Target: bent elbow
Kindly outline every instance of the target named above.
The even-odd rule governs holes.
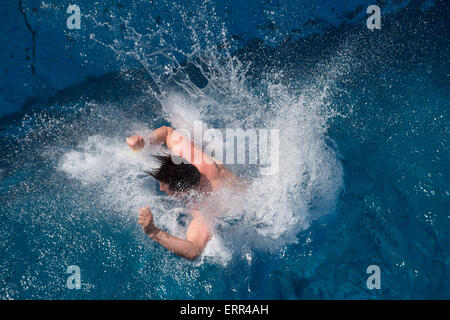
[[[196,247],[191,249],[188,254],[185,255],[186,258],[192,261],[194,261],[198,259],[202,253],[203,249]]]
[[[201,251],[195,251],[193,252],[188,254],[186,258],[190,260],[190,261],[194,261],[198,259],[200,257],[201,253]]]
[[[199,254],[190,254],[186,256],[187,259],[191,261],[193,261],[197,260],[197,258],[201,255]]]
[[[166,136],[169,136],[173,133],[174,129],[172,127],[168,126],[162,126],[166,132]]]

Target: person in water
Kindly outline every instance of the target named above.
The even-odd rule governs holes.
[[[172,155],[154,156],[160,164],[159,168],[146,172],[159,182],[160,190],[171,196],[178,197],[193,191],[200,193],[204,197],[208,197],[221,188],[237,186],[243,182],[221,163],[204,153],[185,137],[170,127],[162,126],[149,134],[148,139],[149,144],[160,144],[165,143]],[[211,233],[205,218],[205,212],[200,211],[201,206],[193,206],[190,210],[192,218],[186,232],[186,239],[177,238],[158,228],[154,225],[152,213],[149,206],[140,208],[138,221],[147,235],[167,249],[182,257],[192,260],[198,259],[211,237]],[[138,134],[125,139],[131,149],[136,151],[142,149],[145,144],[144,138]],[[172,161],[178,157],[187,161]]]

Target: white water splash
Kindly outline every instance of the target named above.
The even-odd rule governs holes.
[[[339,76],[333,66],[325,66],[331,76],[327,79],[322,75],[317,81],[309,79],[307,87],[303,86],[302,90],[289,88],[281,82],[282,75],[269,71],[256,89],[249,86],[247,71],[251,66],[242,64],[229,50],[219,50],[213,34],[199,34],[195,24],[212,21],[200,13],[195,21],[190,21],[187,29],[192,32],[193,45],[190,53],[182,52],[183,56],[189,60],[208,81],[207,86],[200,89],[186,76],[180,77],[184,69],[163,68],[167,81],[163,82],[161,75],[154,78],[162,93],[159,97],[162,107],[162,115],[177,129],[193,130],[194,121],[201,121],[206,129],[220,124],[220,128],[244,129],[253,128],[276,129],[280,131],[280,169],[278,175],[262,176],[259,171],[240,167],[240,172],[248,170],[247,178],[252,182],[246,193],[238,195],[222,192],[218,199],[225,212],[214,216],[216,228],[203,256],[224,265],[234,256],[243,256],[243,249],[254,248],[261,250],[275,251],[297,241],[297,234],[308,227],[313,220],[325,214],[334,212],[335,204],[343,183],[341,166],[337,154],[327,136],[327,122],[335,115],[327,103],[327,86]],[[84,183],[98,185],[101,191],[100,200],[132,216],[137,215],[137,209],[141,206],[150,204],[155,216],[155,223],[176,236],[183,237],[186,227],[179,224],[179,215],[184,209],[157,192],[155,187],[142,172],[155,165],[147,153],[133,154],[122,141],[95,136],[80,144],[77,150],[67,152],[61,159],[60,169]],[[134,40],[132,49],[127,47],[119,41],[114,40],[114,52],[134,57],[153,75],[152,67],[157,57],[152,54],[141,54],[145,38],[150,43],[158,37],[165,48],[171,48],[172,52],[182,53],[169,43],[163,29],[159,29],[158,34],[143,36],[133,29],[129,29],[127,40]],[[167,55],[176,67],[181,65],[174,55]],[[222,27],[220,42],[227,38],[226,30]],[[167,88],[169,82],[173,87]]]

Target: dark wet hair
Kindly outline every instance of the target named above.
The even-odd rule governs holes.
[[[145,172],[160,182],[163,182],[168,184],[170,190],[174,192],[187,191],[192,189],[199,185],[201,175],[196,167],[180,157],[164,154],[166,155],[155,155],[153,156],[160,164],[159,168],[150,170]]]

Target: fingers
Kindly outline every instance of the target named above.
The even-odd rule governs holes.
[[[142,136],[138,135],[136,135],[126,138],[126,141],[130,148],[134,149],[144,145],[144,140]]]
[[[128,145],[131,149],[134,149],[136,144],[133,139],[129,138],[127,138],[127,141],[126,141]]]
[[[139,224],[143,225],[147,225],[151,219],[149,216],[139,216],[138,221]]]
[[[141,209],[139,212],[139,217],[146,217],[150,215],[152,213],[147,209]]]
[[[126,143],[131,147],[133,143],[131,137],[127,137],[129,138],[126,138]]]
[[[139,211],[138,222],[139,223],[141,224],[144,223],[148,224],[147,223],[152,220],[153,216],[149,209],[149,206],[144,206],[146,207],[141,207]]]
[[[139,212],[138,222],[142,227],[144,232],[147,232],[149,227],[153,226],[153,216],[149,209],[151,207],[148,207],[150,206],[140,207]]]
[[[139,209],[139,213],[150,212],[149,208],[151,207],[148,206],[144,206],[146,207],[142,207]]]

